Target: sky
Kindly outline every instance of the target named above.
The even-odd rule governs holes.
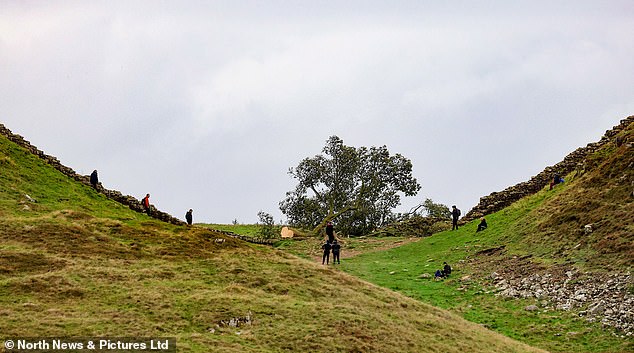
[[[150,192],[153,205],[183,220],[187,209],[194,209],[194,222],[219,223],[256,223],[258,211],[270,212],[278,223],[286,222],[277,205],[296,184],[287,171],[305,158],[320,154],[329,136],[336,135],[351,147],[385,146],[413,161],[413,174],[423,187],[416,197],[403,198],[399,211],[406,211],[428,198],[447,205],[456,205],[465,213],[484,196],[530,178],[577,148],[600,139],[604,132],[634,112],[634,3],[630,1],[288,1],[0,1],[0,122],[82,175],[97,169],[103,186],[140,198]]]

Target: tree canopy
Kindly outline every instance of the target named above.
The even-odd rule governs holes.
[[[289,173],[298,183],[295,189],[286,193],[286,198],[280,202],[280,209],[292,225],[301,227],[312,228],[314,233],[318,233],[329,221],[335,221],[339,230],[353,235],[367,233],[393,220],[396,215],[392,212],[400,203],[401,194],[408,196],[415,196],[421,187],[412,175],[412,162],[399,154],[391,155],[386,146],[376,147],[361,147],[357,148],[345,145],[339,137],[331,135],[321,153],[313,157],[303,159],[296,168],[289,168]]]

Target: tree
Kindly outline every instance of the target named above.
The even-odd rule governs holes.
[[[451,220],[451,211],[448,206],[439,203],[435,203],[430,199],[428,197],[422,205],[423,209],[425,212],[427,217],[436,218],[444,220]]]
[[[400,221],[403,221],[417,216],[421,217],[434,218],[440,220],[451,220],[451,211],[448,206],[438,203],[434,203],[432,199],[426,198],[424,202],[414,207],[408,212],[403,214],[399,214],[398,217]],[[419,210],[421,211],[419,214]]]
[[[321,154],[302,160],[297,167],[289,169],[289,174],[299,182],[294,190],[287,192],[286,197],[280,204],[280,209],[287,217],[290,223],[295,226],[313,228],[313,233],[318,234],[329,221],[336,221],[338,229],[349,234],[367,233],[394,219],[393,209],[399,205],[401,195],[414,196],[421,187],[412,175],[412,165],[410,160],[399,154],[391,155],[386,146],[369,148],[363,147],[357,148],[344,145],[343,140],[336,136],[330,136]]]

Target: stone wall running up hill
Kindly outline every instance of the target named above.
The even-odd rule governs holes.
[[[587,163],[587,157],[614,139],[617,134],[627,128],[630,124],[634,123],[634,115],[621,120],[620,124],[607,131],[600,141],[589,144],[574,151],[564,158],[564,160],[552,166],[547,167],[541,172],[533,177],[529,180],[510,187],[500,192],[494,192],[487,196],[481,198],[479,204],[472,209],[463,217],[462,221],[467,222],[492,213],[499,211],[522,198],[536,193],[549,184],[556,172],[564,176],[576,170],[585,170],[593,167]],[[625,141],[615,141],[619,144]]]
[[[65,175],[77,181],[86,185],[91,186],[89,176],[81,175],[77,174],[74,170],[66,166],[62,165],[60,161],[55,157],[47,155],[21,136],[13,133],[1,123],[0,126],[0,134],[5,136],[11,141],[24,148]],[[144,212],[141,201],[129,195],[124,195],[120,192],[115,190],[110,190],[103,188],[100,183],[97,187],[97,191],[109,198],[122,204],[137,212]],[[152,206],[152,210],[151,217],[158,219],[162,221],[178,225],[184,225],[184,222],[164,212],[158,210]]]

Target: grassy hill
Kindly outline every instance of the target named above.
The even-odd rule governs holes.
[[[616,138],[587,159],[585,171],[574,172],[566,177],[566,182],[549,191],[547,186],[536,194],[525,198],[498,212],[487,216],[489,229],[476,234],[477,220],[455,231],[445,231],[409,244],[389,249],[370,250],[346,260],[339,266],[343,270],[379,285],[453,312],[511,337],[554,352],[634,352],[634,339],[613,326],[615,319],[631,323],[634,316],[631,309],[634,302],[634,282],[629,274],[634,266],[634,150],[634,123]],[[602,302],[619,295],[616,306],[623,313],[616,319],[593,318],[588,315]],[[449,279],[440,282],[426,277],[441,267],[444,260],[453,265],[455,271]],[[292,251],[306,254],[310,247],[305,244],[284,245]],[[554,288],[544,298],[534,294],[543,288]],[[501,295],[515,290],[516,296]],[[585,225],[590,225],[591,232],[585,231]]]
[[[350,275],[267,247],[247,244],[201,227],[177,226],[157,221],[108,199],[86,186],[71,180],[12,142],[0,136],[0,332],[3,337],[176,337],[179,351],[208,352],[313,352],[318,351],[379,352],[533,352],[540,351],[464,320],[458,316],[356,278]]]

